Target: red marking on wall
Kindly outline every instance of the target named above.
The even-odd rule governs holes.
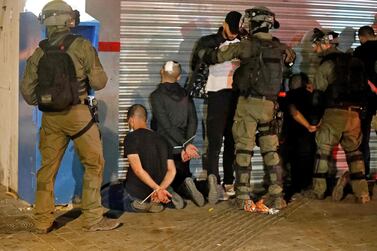
[[[120,52],[120,42],[99,42],[98,46],[98,50],[102,52]]]

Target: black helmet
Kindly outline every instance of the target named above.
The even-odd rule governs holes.
[[[266,29],[267,31],[273,28],[277,30],[280,26],[280,23],[275,19],[275,15],[269,8],[262,6],[258,6],[250,9],[246,9],[245,12],[244,21],[243,21],[245,25],[249,25],[248,29],[250,33],[253,33],[258,30],[262,28]]]
[[[313,34],[311,38],[311,42],[313,43],[320,42],[318,43],[323,43],[338,44],[339,42],[338,40],[339,34],[333,31],[329,30],[328,31],[317,29],[319,28],[314,28],[313,30]]]

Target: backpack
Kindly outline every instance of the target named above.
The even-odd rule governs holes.
[[[326,96],[326,101],[328,106],[334,105],[349,104],[358,105],[362,105],[366,102],[367,92],[368,90],[367,77],[363,62],[359,59],[355,57],[348,53],[331,53],[322,60],[322,64],[324,61],[331,60],[334,65],[334,82],[330,84],[325,92]]]
[[[46,112],[57,112],[66,110],[73,105],[80,103],[79,96],[79,86],[74,65],[72,60],[68,53],[66,52],[74,40],[81,36],[70,34],[63,39],[63,41],[56,45],[50,45],[48,39],[43,40],[39,43],[39,47],[43,50],[44,54],[39,61],[37,73],[38,77],[38,84],[36,88],[36,93],[39,110]]]
[[[276,100],[282,84],[284,63],[283,62],[283,56],[280,42],[273,40],[261,40],[252,36],[252,46],[256,46],[255,51],[258,52],[248,59],[242,59],[240,67],[237,68],[233,76],[233,88],[239,91],[240,95],[246,97],[250,96],[259,97],[264,96],[272,100]]]

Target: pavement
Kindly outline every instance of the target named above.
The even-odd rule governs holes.
[[[118,216],[123,225],[115,230],[104,232],[85,232],[81,230],[80,221],[80,209],[69,207],[58,207],[56,213],[57,217],[58,229],[46,234],[36,234],[32,232],[32,208],[26,203],[7,195],[4,187],[0,187],[0,250],[76,250],[200,250],[235,250],[239,251],[248,250],[266,251],[275,250],[327,250],[331,251],[342,250],[377,250],[377,199],[373,198],[370,203],[363,205],[354,203],[354,196],[348,195],[342,202],[333,202],[330,197],[321,201],[308,199],[300,196],[289,204],[287,208],[274,215],[267,215],[255,213],[248,213],[234,208],[231,201],[218,203],[214,206],[206,204],[202,209],[189,202],[186,208],[181,210],[167,209],[161,213],[151,214],[124,213]],[[376,185],[373,194],[377,194]]]

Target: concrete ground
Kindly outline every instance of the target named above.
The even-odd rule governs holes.
[[[137,214],[125,213],[118,219],[124,224],[114,231],[89,233],[81,230],[78,217],[80,213],[76,208],[70,211],[62,209],[57,212],[58,229],[48,234],[40,235],[32,233],[31,210],[28,205],[5,194],[5,189],[0,186],[0,250],[121,250],[265,250],[332,250],[377,250],[377,198],[365,205],[356,204],[352,195],[348,195],[345,200],[337,203],[333,202],[328,198],[322,202],[305,198],[299,198],[294,201],[285,209],[275,215],[265,215],[235,210],[229,202],[222,202],[214,206],[207,205],[202,208],[198,208],[191,203],[183,210],[166,209],[164,212],[156,214]],[[375,186],[375,195],[377,190]]]

